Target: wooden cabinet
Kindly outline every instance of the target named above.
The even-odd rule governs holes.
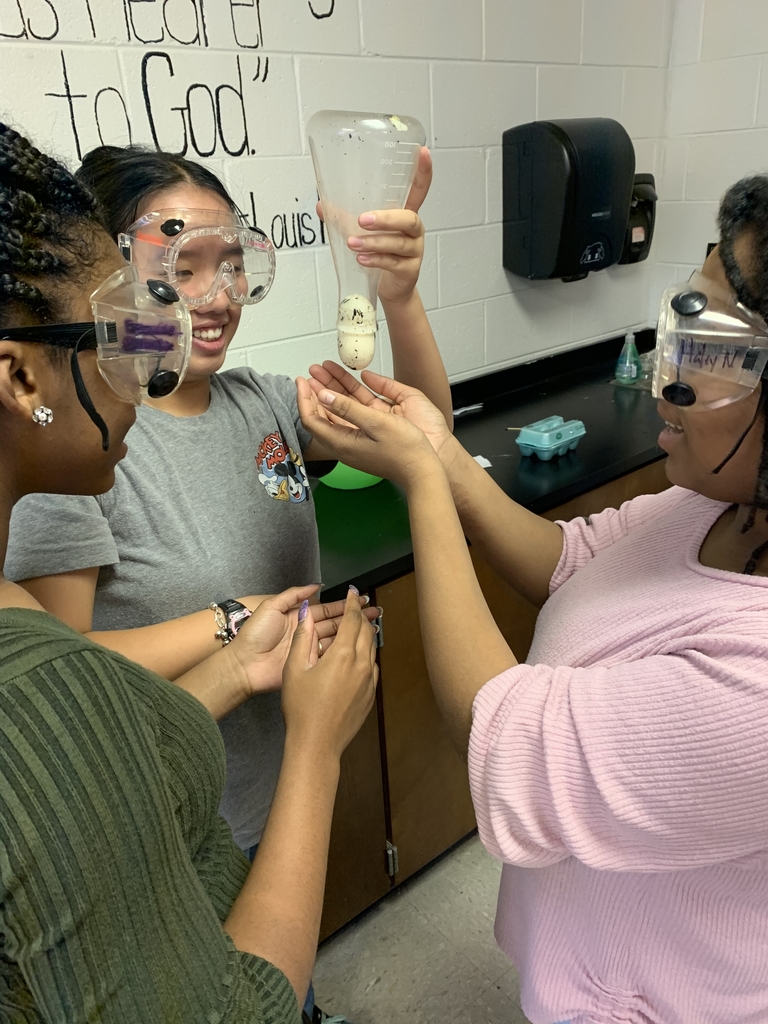
[[[466,764],[453,748],[431,691],[420,635],[414,573],[410,573],[377,590],[377,602],[384,610],[384,644],[380,651],[380,689],[392,842],[397,849],[398,869],[393,880],[398,884],[439,855],[473,829],[475,822],[467,778]]]
[[[391,882],[386,863],[387,821],[379,727],[379,713],[375,706],[342,758],[340,782],[333,817],[323,914],[320,932],[321,940],[330,935],[379,899],[390,889]]]
[[[391,885],[404,881],[474,829],[475,821],[468,784],[466,764],[452,748],[432,693],[420,637],[414,573],[410,573],[378,588],[374,599],[384,610],[384,644],[379,653],[381,674],[378,698],[378,719],[373,713],[346,755],[334,820],[323,932],[328,935],[384,894]],[[515,591],[472,551],[474,567],[490,609],[503,635],[520,662],[528,655],[538,610]],[[642,493],[654,493],[669,486],[660,461],[596,489],[546,514],[551,521],[590,515]],[[397,849],[398,866],[391,883],[386,871],[384,855],[387,837]]]

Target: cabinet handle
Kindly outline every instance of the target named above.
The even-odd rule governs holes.
[[[393,845],[391,842],[387,841],[386,848],[387,874],[393,879],[399,871],[398,849],[397,846]]]

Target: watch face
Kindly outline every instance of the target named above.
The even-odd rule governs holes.
[[[237,610],[233,611],[228,614],[228,622],[232,633],[236,635],[244,622],[250,617],[252,613],[248,609],[241,605]]]

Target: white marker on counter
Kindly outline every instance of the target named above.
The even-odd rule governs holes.
[[[456,418],[471,412],[479,411],[483,409],[483,403],[477,403],[472,405],[462,407],[453,410],[453,417]]]

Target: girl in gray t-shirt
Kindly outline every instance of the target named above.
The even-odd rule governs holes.
[[[197,261],[174,266],[180,290],[194,297],[196,282],[205,276],[206,299],[190,298],[195,344],[184,383],[172,396],[142,405],[112,492],[98,497],[31,496],[15,508],[5,570],[9,578],[20,581],[53,613],[84,634],[172,680],[215,651],[221,642],[210,603],[235,598],[251,609],[265,596],[297,584],[320,582],[320,559],[313,502],[304,462],[327,457],[299,422],[293,381],[243,368],[219,372],[243,314],[258,333],[258,308],[244,311],[216,246],[222,242],[210,225],[243,226],[241,217],[221,182],[209,170],[178,156],[135,148],[101,147],[87,155],[78,175],[95,193],[108,226],[115,239],[137,221],[160,223],[167,237],[205,225],[189,249]],[[379,293],[388,322],[398,379],[422,389],[450,418],[450,394],[444,367],[415,287],[423,254],[423,227],[417,213],[432,179],[429,153],[424,149],[407,210],[378,213],[371,230],[360,228],[361,242],[350,240],[361,264],[385,269]],[[256,695],[220,723],[227,750],[228,778],[221,810],[245,851],[259,842],[281,763],[283,728],[278,693]],[[262,270],[270,242],[257,240]],[[226,254],[227,267],[237,266],[238,257]],[[268,273],[255,288],[268,291]],[[245,229],[243,248],[252,243]]]

